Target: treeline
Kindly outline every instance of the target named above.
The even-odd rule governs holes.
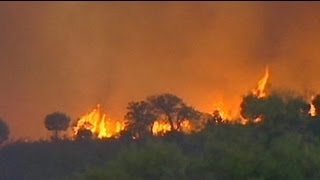
[[[19,179],[23,180],[40,179],[58,180],[65,179],[103,180],[108,179],[135,179],[139,180],[148,179],[205,179],[320,179],[320,157],[320,96],[315,96],[312,103],[315,109],[315,114],[310,114],[310,104],[304,97],[287,93],[274,93],[261,98],[251,94],[244,96],[241,105],[241,116],[249,121],[245,125],[224,121],[216,111],[211,114],[204,114],[183,102],[181,98],[171,94],[165,94],[149,97],[141,101],[128,103],[128,113],[124,116],[129,122],[127,130],[120,137],[101,140],[92,138],[93,134],[87,133],[75,140],[59,139],[59,131],[66,129],[70,121],[69,117],[63,113],[54,113],[47,116],[45,122],[47,129],[54,131],[52,141],[25,142],[21,141],[10,143],[0,149],[0,179]],[[173,127],[172,131],[161,136],[153,136],[150,128],[158,117],[167,119]],[[187,134],[183,133],[178,123],[186,119],[196,122],[202,121],[205,117],[205,127],[198,132]]]

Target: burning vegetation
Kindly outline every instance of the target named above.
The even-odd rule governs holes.
[[[118,121],[112,120],[109,118],[107,118],[106,114],[101,112],[100,105],[98,104],[96,108],[95,108],[90,112],[80,117],[76,124],[73,128],[73,132],[75,136],[77,136],[79,131],[82,130],[89,130],[92,134],[95,137],[99,138],[103,138],[118,137],[120,132],[124,130],[125,128],[125,122],[123,121]]]
[[[149,97],[142,101],[129,103],[127,108],[128,112],[125,116],[124,120],[113,120],[107,117],[107,115],[101,111],[100,104],[90,112],[80,117],[76,122],[74,127],[72,128],[74,137],[81,136],[83,131],[95,138],[116,138],[124,134],[125,134],[134,139],[144,136],[147,134],[157,136],[165,136],[167,133],[176,132],[190,133],[199,131],[208,126],[223,123],[239,123],[244,125],[250,123],[258,123],[267,118],[263,109],[271,103],[278,101],[283,104],[286,104],[288,100],[282,99],[278,99],[268,94],[266,89],[267,89],[269,77],[269,68],[266,67],[264,75],[258,82],[257,88],[253,89],[248,95],[244,97],[243,101],[240,105],[240,112],[238,116],[239,118],[231,116],[230,112],[223,103],[216,105],[212,113],[212,114],[200,112],[188,105],[180,98],[172,94],[165,94]],[[301,111],[306,111],[312,116],[316,116],[316,111],[314,105],[320,98],[313,96],[311,102],[301,109]]]
[[[268,82],[269,76],[269,69],[270,68],[266,67],[264,76],[263,77],[261,80],[259,80],[257,88],[252,91],[253,94],[259,98],[263,98],[263,97],[267,96],[266,90],[266,86]]]

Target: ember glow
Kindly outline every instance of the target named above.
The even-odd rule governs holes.
[[[77,122],[73,129],[74,136],[76,136],[79,130],[82,129],[86,129],[91,131],[94,136],[101,139],[101,138],[105,138],[118,137],[120,132],[124,130],[125,130],[125,122],[123,121],[116,121],[106,117],[106,114],[101,112],[100,107],[98,103],[97,107],[90,112],[82,116]]]

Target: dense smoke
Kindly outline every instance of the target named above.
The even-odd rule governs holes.
[[[16,3],[2,2],[0,6],[0,64],[2,68],[0,72],[0,114],[9,124],[15,137],[43,137],[46,131],[43,125],[45,115],[57,110],[67,112],[74,120],[99,102],[113,119],[122,119],[128,102],[142,99],[150,95],[166,92],[170,92],[182,97],[185,101],[203,111],[212,112],[215,105],[222,104],[230,109],[238,109],[242,95],[253,89],[263,74],[265,66],[269,65],[272,88],[284,88],[304,93],[308,91],[320,92],[320,86],[318,82],[320,37],[320,4],[316,2],[281,2],[277,3],[263,2],[141,2],[124,3],[92,2],[32,3],[14,2]]]

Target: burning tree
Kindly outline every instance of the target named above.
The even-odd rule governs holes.
[[[295,128],[302,128],[304,121],[310,117],[309,113],[310,107],[308,103],[303,97],[285,94],[274,93],[263,98],[259,98],[254,95],[250,94],[244,97],[241,106],[241,116],[247,120],[247,123],[251,123],[263,121],[264,126],[272,128],[286,127]]]
[[[156,115],[152,112],[150,104],[144,101],[140,101],[138,102],[130,102],[128,105],[127,109],[128,111],[126,115],[125,114],[125,119],[128,120],[129,124],[128,126],[128,130],[131,134],[132,137],[136,138],[144,136],[147,134],[151,133],[151,127],[153,123],[156,119]]]
[[[176,120],[178,120],[178,114],[182,109],[185,105],[182,100],[182,99],[172,94],[166,93],[168,94],[163,94],[155,96],[151,96],[147,98],[148,103],[150,103],[153,112],[158,118],[159,119],[163,119],[169,123],[170,127],[172,130],[176,130],[175,124],[174,126]]]
[[[150,104],[153,112],[156,116],[158,120],[154,123],[153,132],[155,134],[162,134],[168,131],[181,131],[185,126],[185,129],[191,129],[190,125],[192,120],[198,120],[200,116],[200,112],[197,111],[193,108],[185,104],[182,99],[172,94],[167,93],[159,95],[148,97],[147,100]]]
[[[167,93],[165,94],[158,95],[147,97],[146,101],[134,102],[129,103],[128,107],[128,111],[125,117],[125,119],[129,121],[129,131],[131,131],[134,136],[144,135],[150,132],[154,135],[163,135],[170,131],[177,132],[189,132],[193,131],[193,121],[200,118],[201,113],[197,111],[192,107],[185,104],[182,99],[172,94]]]

